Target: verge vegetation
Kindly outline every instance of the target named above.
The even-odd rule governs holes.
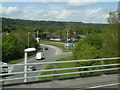
[[[108,27],[103,29],[101,33],[94,32],[94,31],[86,36],[87,37],[83,39],[78,42],[73,49],[73,56],[68,57],[57,60],[57,61],[76,60],[93,59],[104,58],[119,57],[120,47],[118,46],[120,46],[118,42],[119,42],[118,36],[120,33],[119,29],[118,28],[118,20],[115,12],[111,12],[110,15],[113,15],[108,18],[108,22],[110,23]],[[57,68],[65,67],[63,68],[75,67],[90,66],[97,65],[101,65],[102,61],[91,61],[87,62],[80,62],[69,64],[68,63],[62,64],[54,64],[56,65],[56,69]],[[96,72],[88,73],[84,73],[72,75],[56,76],[56,78],[61,78],[72,77],[88,75],[93,75],[98,74],[105,73],[120,72],[117,70],[110,70],[112,71]],[[102,69],[99,67],[97,68],[86,68],[74,70],[71,70],[57,71],[54,73],[64,73],[78,71],[88,71],[98,69]],[[118,63],[118,60],[112,60],[108,61],[106,60],[105,59],[104,64],[113,64]],[[43,75],[48,74],[52,74],[55,72],[42,72],[41,74]],[[44,69],[52,69],[52,65],[50,64]],[[104,67],[104,69],[110,68],[114,68],[119,66],[110,66],[108,67]],[[43,79],[50,79],[53,77],[50,77],[46,78],[40,78],[40,80]]]

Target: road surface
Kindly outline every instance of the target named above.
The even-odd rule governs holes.
[[[63,53],[61,49],[53,46],[47,45],[42,45],[41,43],[41,47],[45,48],[43,47],[47,46],[48,48],[48,50],[46,50],[43,52],[45,56],[45,59],[41,60],[36,60],[36,57],[33,58],[27,61],[27,62],[32,63],[38,63],[42,62],[55,61],[57,59],[59,59],[63,57],[72,55],[72,53],[71,52]],[[13,70],[13,72],[20,72],[24,71],[24,66],[15,66]],[[10,84],[19,83],[23,83],[23,79],[19,80],[6,81],[4,84]],[[46,67],[46,65],[34,65],[38,71],[39,70],[40,70]],[[15,78],[22,77],[25,75],[23,74],[18,74],[14,75],[6,78]],[[36,73],[32,73],[26,74],[29,76],[35,76],[39,74],[37,71]],[[36,81],[38,79],[36,78],[30,78],[32,79],[28,79],[28,82],[32,81]],[[23,62],[22,62],[20,63],[25,63]]]
[[[110,75],[105,75],[90,77],[78,78],[72,79],[60,80],[56,80],[48,82],[41,82],[26,84],[16,85],[5,87],[8,88],[67,88],[65,89],[73,88],[75,90],[85,90],[83,89],[87,90],[91,89],[96,90],[98,89],[95,88],[101,88],[99,89],[97,90],[109,90],[109,89],[100,89],[103,88],[114,88],[113,90],[119,90],[120,88],[118,87],[120,84],[118,80],[118,74],[108,74]],[[113,89],[110,89],[111,90]]]

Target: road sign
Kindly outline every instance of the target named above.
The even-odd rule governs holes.
[[[76,45],[72,44],[69,44],[69,47],[74,47]]]
[[[64,46],[69,46],[69,44],[64,44]]]

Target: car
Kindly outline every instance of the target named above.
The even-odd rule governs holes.
[[[36,70],[35,66],[30,65],[30,66],[27,67],[27,71],[35,71]]]
[[[0,67],[0,73],[8,73],[8,66],[2,66],[4,67]],[[0,64],[3,65],[8,65],[8,64],[1,61],[0,60]]]
[[[48,47],[44,47],[45,50],[48,50]]]

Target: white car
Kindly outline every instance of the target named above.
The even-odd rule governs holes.
[[[27,71],[35,71],[36,70],[35,66],[29,65],[31,66],[27,66]]]

